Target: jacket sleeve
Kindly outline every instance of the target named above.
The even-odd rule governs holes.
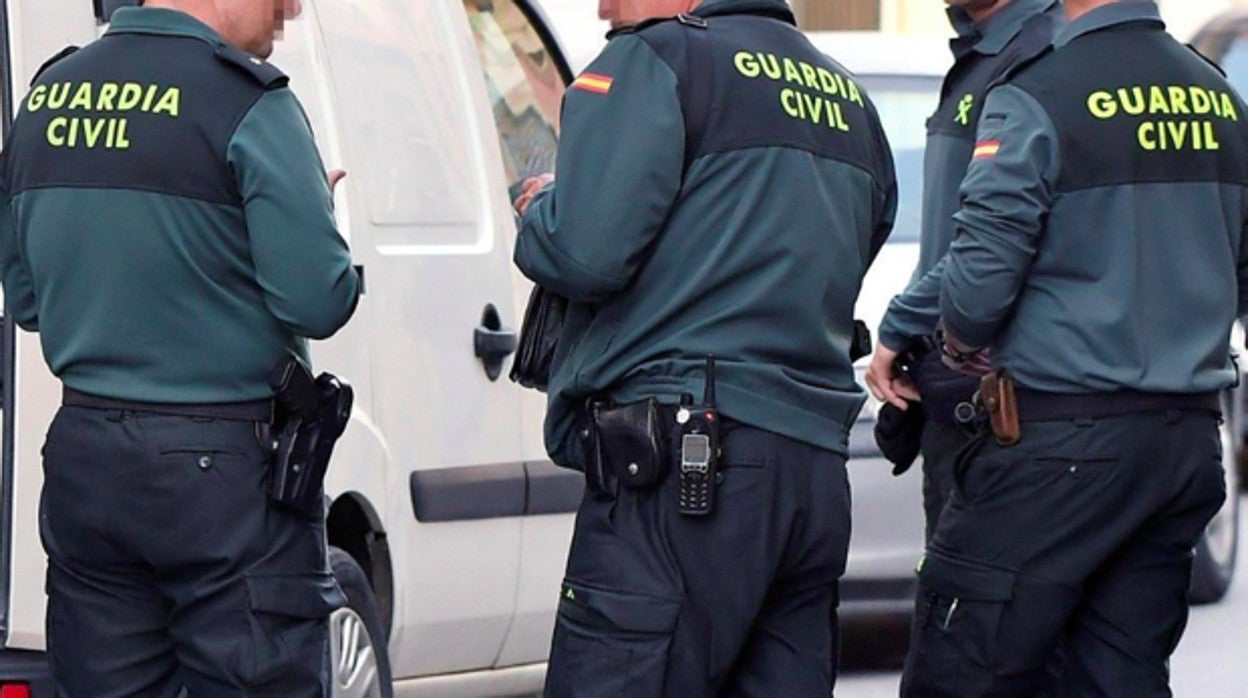
[[[880,342],[891,351],[902,351],[915,337],[932,335],[940,320],[940,300],[941,288],[946,265],[946,258],[941,258],[933,268],[892,299],[880,326],[879,335]]]
[[[7,185],[7,176],[4,170],[4,158],[0,156],[0,276],[3,282],[5,307],[20,327],[28,331],[38,331],[38,311],[31,272],[22,254]]]
[[[324,168],[302,109],[291,90],[283,88],[266,92],[242,119],[229,144],[228,155],[242,197],[256,277],[271,313],[295,334],[315,339],[327,338],[350,319],[359,297],[359,279],[351,263],[350,251],[335,227],[332,199]]]
[[[1060,152],[1054,126],[1041,106],[1030,95],[1010,85],[994,89],[987,98],[980,124],[976,152],[962,186],[962,209],[955,215],[956,235],[946,259],[940,305],[943,326],[953,337],[974,348],[990,346],[1013,308],[1036,253],[1036,245],[1052,203],[1054,187],[1060,171]]]
[[[647,248],[663,227],[680,190],[683,173],[685,136],[676,75],[641,38],[630,34],[612,40],[602,54],[566,93],[557,161],[557,183],[536,198],[523,217],[515,248],[515,264],[532,280],[574,302],[599,303],[628,287],[643,261]]]
[[[1238,301],[1236,317],[1240,319],[1241,323],[1248,325],[1248,209],[1244,213],[1243,226],[1241,232],[1237,269]]]
[[[876,132],[876,140],[880,149],[879,157],[881,165],[881,169],[877,195],[878,199],[877,216],[872,232],[868,252],[867,268],[872,264],[893,231],[898,209],[898,185],[895,162],[890,144],[873,105],[871,110]]]

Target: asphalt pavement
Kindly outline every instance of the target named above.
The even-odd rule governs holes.
[[[1172,662],[1172,687],[1175,698],[1248,698],[1248,553],[1248,516],[1241,522],[1236,579],[1226,598],[1220,603],[1193,608],[1186,632]],[[904,642],[894,621],[846,628],[843,638],[844,660],[836,692],[837,698],[896,698],[900,676],[900,661],[904,654]]]

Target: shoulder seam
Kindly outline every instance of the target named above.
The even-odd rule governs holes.
[[[227,133],[224,143],[224,151],[222,155],[222,163],[233,193],[240,205],[243,201],[236,174],[230,161],[230,150],[241,125],[265,96],[288,88],[280,88],[276,90],[267,90],[259,91],[254,98],[245,108],[241,110],[238,117]]]

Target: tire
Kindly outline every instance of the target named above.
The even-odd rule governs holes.
[[[1223,449],[1223,463],[1226,474],[1226,485],[1227,499],[1223,507],[1208,524],[1205,534],[1196,548],[1189,595],[1193,604],[1201,604],[1217,602],[1225,596],[1232,583],[1235,569],[1239,534],[1240,474],[1238,469],[1241,443],[1231,437],[1238,428],[1238,412],[1233,410],[1227,413],[1226,424],[1222,426]]]
[[[332,660],[331,698],[393,698],[392,676],[389,661],[388,644],[373,591],[363,571],[351,556],[341,549],[330,547],[329,558],[332,571],[348,600],[347,606],[336,610],[330,617]]]

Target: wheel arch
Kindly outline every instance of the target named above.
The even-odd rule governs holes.
[[[344,551],[353,558],[365,573],[374,593],[387,637],[391,631],[394,605],[394,588],[393,569],[387,537],[380,518],[375,509],[365,496],[353,491],[341,494],[331,504],[326,521],[328,544]]]

